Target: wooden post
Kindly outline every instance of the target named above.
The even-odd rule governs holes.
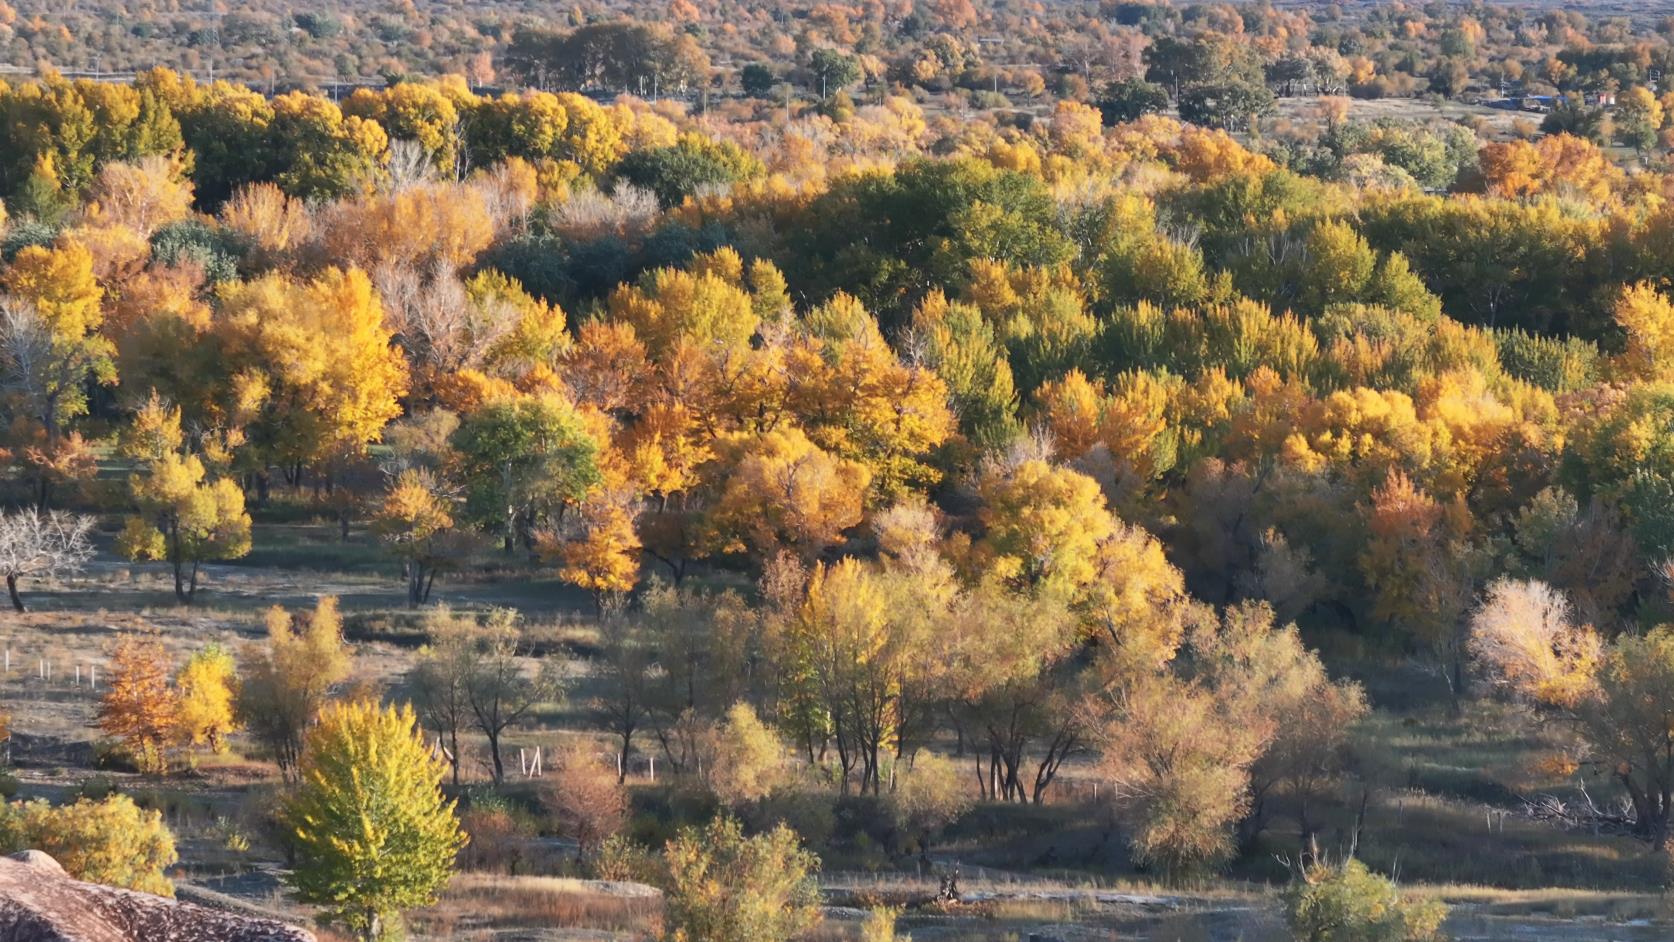
[[[651,755],[649,758],[649,781],[654,784],[655,780],[655,756]]]
[[[96,689],[96,665],[89,665],[89,689]]]

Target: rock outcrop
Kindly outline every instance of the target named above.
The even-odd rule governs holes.
[[[311,933],[279,922],[229,914],[144,893],[82,882],[71,878],[51,856],[36,850],[0,858],[0,939],[4,942],[316,942]]]

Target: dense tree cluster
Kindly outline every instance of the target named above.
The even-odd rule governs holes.
[[[167,564],[179,601],[194,602],[207,566],[249,555],[274,504],[298,503],[387,548],[385,574],[415,608],[464,567],[540,570],[588,594],[602,626],[591,710],[624,763],[611,771],[577,750],[559,761],[577,785],[541,798],[602,867],[618,861],[623,768],[640,751],[732,816],[671,841],[662,861],[674,916],[694,938],[724,937],[742,923],[789,935],[809,920],[806,853],[776,824],[808,783],[888,806],[897,848],[924,848],[972,800],[1040,804],[1071,761],[1107,785],[1132,860],[1173,877],[1220,865],[1265,830],[1277,795],[1295,810],[1305,857],[1367,698],[1309,647],[1323,640],[1430,665],[1463,698],[1472,669],[1578,723],[1588,762],[1613,769],[1645,837],[1666,837],[1671,769],[1632,752],[1665,718],[1672,637],[1663,561],[1674,544],[1674,313],[1668,172],[1571,132],[1486,140],[1464,124],[1347,120],[1322,98],[1322,133],[1245,143],[1273,95],[1356,90],[1390,77],[1411,43],[1445,50],[1442,79],[1537,29],[1577,45],[1591,34],[1567,13],[1485,23],[1378,8],[1350,29],[1276,11],[1115,6],[1109,20],[1140,38],[1099,108],[1064,96],[1033,121],[953,120],[891,90],[857,103],[842,88],[864,81],[958,82],[981,58],[916,14],[896,24],[923,49],[862,52],[869,29],[830,9],[808,21],[836,36],[807,55],[825,99],[721,120],[664,103],[586,96],[633,82],[622,55],[658,58],[662,87],[707,69],[688,31],[600,22],[510,40],[532,90],[481,95],[458,77],[361,89],[342,100],[148,72],[128,86],[51,78],[0,88],[0,447],[11,498],[0,555],[9,579],[71,569],[88,555],[72,507],[121,515],[120,553]],[[351,660],[334,598],[305,614],[272,609],[262,641],[173,663],[155,638],[129,637],[116,652],[100,726],[152,771],[244,728],[299,789],[285,813],[310,864],[298,886],[362,936],[432,897],[460,840],[438,783],[460,777],[461,738],[485,740],[494,781],[506,778],[506,732],[557,701],[567,686],[507,612],[430,612],[404,712],[345,695]],[[1328,934],[1338,898],[1388,895],[1351,866],[1293,905]],[[1566,88],[1645,78],[1600,59],[1559,58]],[[1668,110],[1638,94],[1623,117],[1662,129]],[[998,13],[943,2],[937,16],[989,23]],[[724,893],[736,873],[768,881],[760,898]],[[1423,907],[1401,916],[1414,938],[1435,926]]]

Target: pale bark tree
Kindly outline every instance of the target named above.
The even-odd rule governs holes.
[[[95,522],[91,516],[69,514],[61,511],[44,512],[31,508],[11,513],[0,513],[0,575],[4,576],[9,597],[14,609],[21,614],[28,610],[19,592],[19,581],[26,578],[51,579],[79,570],[95,554],[89,536]]]

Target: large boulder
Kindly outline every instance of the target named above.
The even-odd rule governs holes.
[[[316,942],[312,933],[274,921],[229,914],[144,893],[82,882],[71,878],[52,857],[39,851],[28,851],[0,858],[0,942]]]

